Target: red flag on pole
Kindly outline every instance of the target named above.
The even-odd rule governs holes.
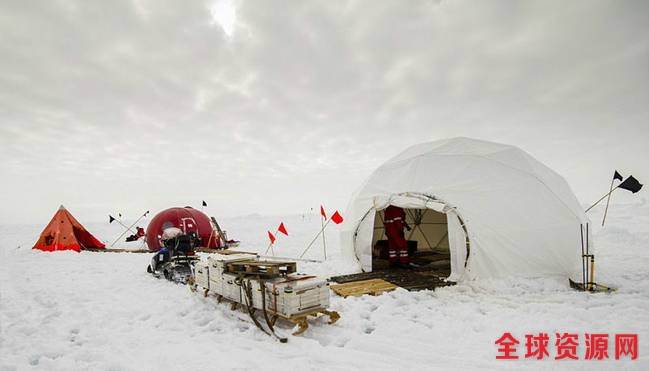
[[[269,231],[268,232],[268,236],[271,242],[272,245],[274,243],[276,239],[274,235]]]
[[[288,236],[288,233],[283,223],[284,222],[281,222],[278,228],[278,232],[280,232]]]
[[[327,218],[325,211],[322,205],[320,207],[320,212],[323,218],[326,220]]]
[[[331,220],[336,224],[338,224],[342,223],[344,219],[343,218],[339,213],[338,211],[334,211],[336,212],[331,216]]]

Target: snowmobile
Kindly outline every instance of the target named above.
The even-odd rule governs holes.
[[[158,278],[161,276],[171,281],[178,283],[186,284],[189,278],[193,276],[194,264],[199,259],[195,253],[195,248],[200,245],[200,238],[193,232],[185,234],[178,228],[169,228],[164,231],[162,238],[163,247],[154,255],[149,266],[147,268],[147,272]]]

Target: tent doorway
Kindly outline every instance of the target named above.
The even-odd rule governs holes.
[[[410,231],[405,230],[405,237],[408,242],[410,260],[417,267],[425,267],[441,277],[448,277],[451,273],[451,261],[447,215],[431,209],[404,208],[407,224],[411,227]],[[384,225],[384,210],[378,210],[375,215],[372,242],[372,270],[384,270],[389,269],[387,240]]]

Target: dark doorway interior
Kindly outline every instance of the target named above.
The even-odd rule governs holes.
[[[404,209],[406,214],[406,222],[411,227],[411,231],[405,231],[405,236],[408,241],[410,259],[414,270],[441,278],[446,278],[451,274],[447,218],[445,214],[429,209]],[[373,248],[372,265],[372,271],[381,271],[390,270],[387,251],[388,247],[384,225],[384,214],[382,210],[376,212],[372,244]]]

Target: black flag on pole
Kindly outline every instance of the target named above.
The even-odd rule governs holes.
[[[621,174],[616,170],[614,174],[613,180],[614,179],[616,179],[620,181],[623,181],[623,178]]]
[[[113,222],[115,219],[115,218],[110,215],[109,216],[109,224]]]
[[[632,192],[633,193],[637,193],[643,186],[643,184],[639,183],[633,176],[629,176],[628,178],[621,183],[618,187]]]
[[[202,202],[202,206],[205,207],[207,207],[207,203],[203,200]]]

